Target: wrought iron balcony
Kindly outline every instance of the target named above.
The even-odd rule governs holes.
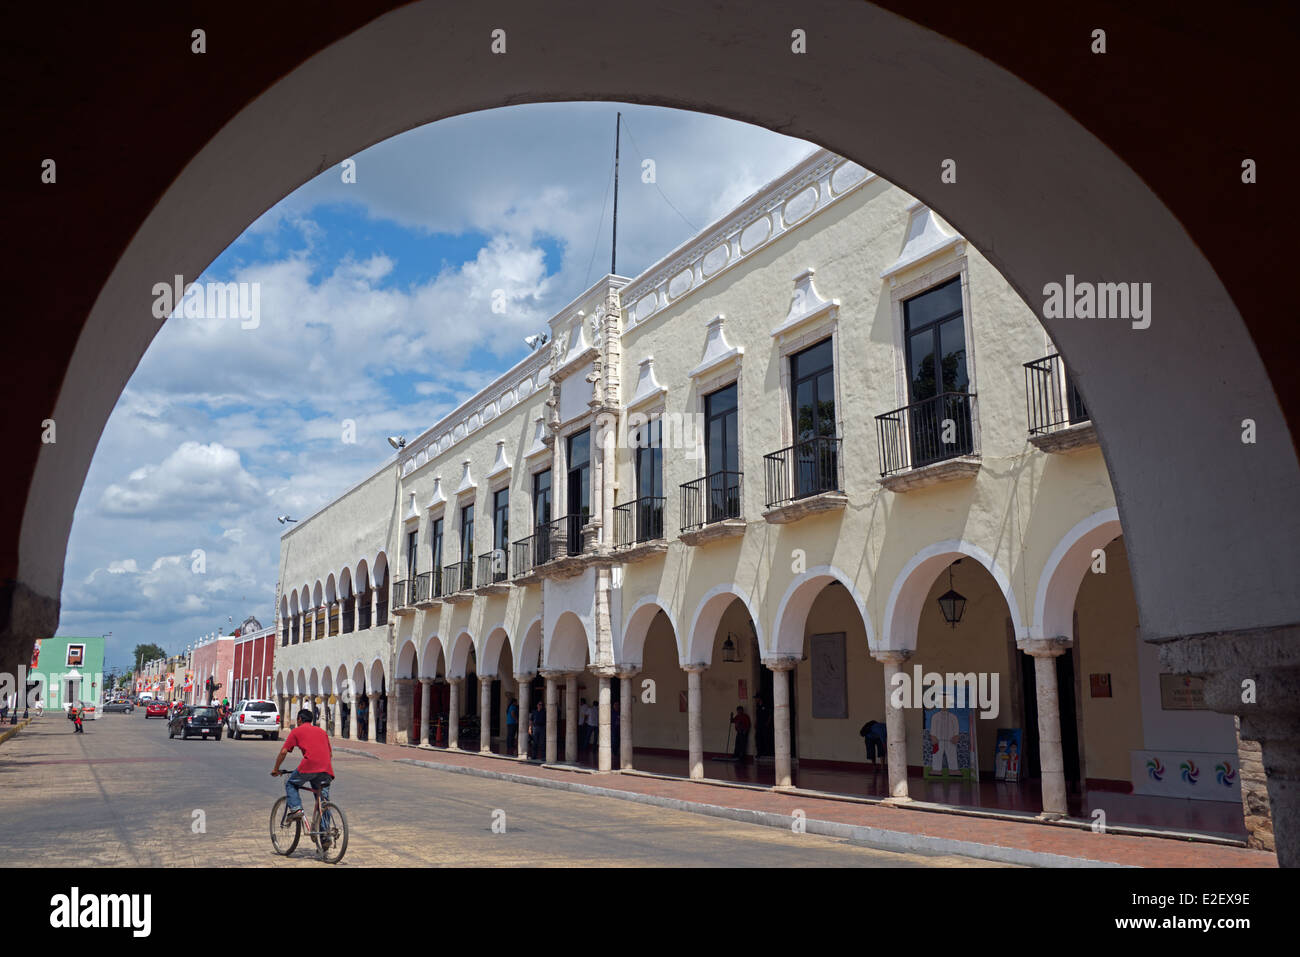
[[[840,491],[839,467],[842,444],[839,438],[831,436],[821,436],[796,443],[790,447],[764,456],[765,474],[766,507],[771,507],[826,492]]]
[[[476,581],[477,587],[482,587],[507,581],[508,577],[508,557],[505,549],[494,549],[493,551],[478,557],[478,573]]]
[[[1027,416],[1030,435],[1042,435],[1070,426],[1090,421],[1090,416],[1082,397],[1070,377],[1059,354],[1054,354],[1025,363]]]
[[[526,577],[531,575],[535,566],[544,563],[546,559],[545,553],[538,555],[541,551],[543,539],[536,534],[523,539],[515,541],[512,546],[513,554],[512,568],[516,578]]]
[[[414,602],[417,604],[424,602],[428,602],[434,596],[432,595],[434,574],[431,570],[430,572],[418,573],[414,581],[415,589]]]
[[[542,537],[546,543],[546,561],[580,555],[583,550],[582,536],[583,516],[579,514],[560,517],[538,525],[534,537]],[[557,547],[554,543],[557,530],[559,538]],[[544,564],[544,561],[535,561],[536,565]]]
[[[664,510],[666,499],[662,497],[644,497],[614,507],[615,548],[625,548],[651,541],[662,539],[664,535]]]
[[[974,454],[974,420],[976,409],[975,396],[962,392],[946,392],[876,417],[882,477],[946,460]]]
[[[680,486],[682,531],[688,532],[706,525],[741,517],[743,472],[719,471]]]
[[[448,596],[458,592],[467,591],[473,588],[473,565],[472,560],[459,562],[443,567],[443,594]]]
[[[392,605],[394,609],[401,609],[407,606],[408,584],[407,580],[394,581],[393,588],[393,592]]]

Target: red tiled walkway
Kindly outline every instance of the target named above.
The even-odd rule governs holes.
[[[809,820],[820,820],[1103,862],[1146,867],[1277,867],[1275,854],[1240,847],[1161,837],[1094,832],[1076,827],[917,810],[821,797],[804,792],[793,794],[677,779],[670,780],[631,774],[596,774],[558,769],[472,753],[334,739],[336,747],[356,748],[386,760],[410,759],[557,781],[575,782],[612,790],[651,795],[702,804],[788,815],[800,808]]]

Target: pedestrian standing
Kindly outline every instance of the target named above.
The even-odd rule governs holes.
[[[505,749],[505,754],[515,754],[517,745],[519,721],[519,706],[513,695],[509,695],[506,716],[507,737]]]
[[[366,697],[363,696],[358,699],[356,711],[357,717],[357,738],[360,740],[368,740],[368,724],[367,719],[369,707]]]
[[[84,733],[84,728],[83,724],[85,708],[83,703],[79,706],[73,705],[74,723],[74,733]]]
[[[733,755],[738,764],[746,761],[748,738],[751,725],[750,717],[746,714],[743,706],[738,706],[731,719],[736,731],[736,743]]]
[[[534,760],[539,759],[539,755],[543,753],[546,722],[546,713],[544,703],[539,700],[533,713],[529,731],[530,735],[529,757]]]
[[[581,698],[579,712],[579,755],[583,753],[590,747],[592,726],[591,717],[591,708],[586,698]]]

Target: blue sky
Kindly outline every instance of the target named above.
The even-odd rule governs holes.
[[[166,320],[114,410],[101,440],[74,518],[65,571],[59,634],[111,634],[107,665],[125,665],[139,641],[178,651],[201,636],[252,614],[268,625],[273,619],[281,514],[305,517],[391,458],[387,434],[418,434],[524,356],[526,336],[609,269],[613,130],[616,110],[624,113],[620,184],[618,272],[633,277],[812,150],[812,145],[737,122],[689,112],[601,103],[529,105],[457,117],[407,132],[356,155],[356,183],[345,183],[337,166],[308,181],[253,223],[196,281],[251,281],[260,285],[260,324],[245,330],[237,320],[172,317]],[[490,309],[495,290],[504,290],[508,306],[504,316]],[[645,159],[654,160],[655,184],[642,182]],[[355,423],[356,442],[340,441],[346,421]]]

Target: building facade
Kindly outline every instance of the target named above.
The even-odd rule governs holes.
[[[36,644],[25,680],[30,704],[34,703],[32,693],[39,694],[44,708],[65,710],[72,704],[83,702],[94,708],[86,713],[89,717],[98,718],[103,714],[104,694],[104,677],[103,672],[105,639],[101,636],[83,637],[56,636],[39,640]]]
[[[276,635],[274,626],[263,628],[258,620],[250,617],[236,631],[233,641],[233,660],[230,698],[232,703],[243,700],[271,695]]]
[[[190,652],[191,662],[185,681],[177,686],[184,688],[184,700],[191,704],[207,704],[214,701],[219,703],[223,698],[231,698],[234,678],[234,651],[236,639],[233,635],[216,635],[203,639]]]
[[[703,779],[707,760],[733,755],[777,788],[802,783],[886,797],[1036,810],[1049,817],[1101,808],[1113,819],[1235,833],[1242,829],[1238,746],[1232,718],[1205,710],[1198,682],[1162,674],[1154,648],[1141,642],[1124,541],[1105,463],[1082,393],[1031,311],[985,258],[931,210],[874,174],[819,150],[635,278],[607,276],[550,318],[547,344],[409,443],[373,474],[282,536],[273,687],[290,715],[301,699],[320,702],[329,732],[414,744],[507,751],[507,703],[547,715],[538,759],[588,762],[601,771],[641,766]],[[886,756],[874,769],[863,735],[878,727]],[[736,745],[738,708],[752,716],[748,740]]]

